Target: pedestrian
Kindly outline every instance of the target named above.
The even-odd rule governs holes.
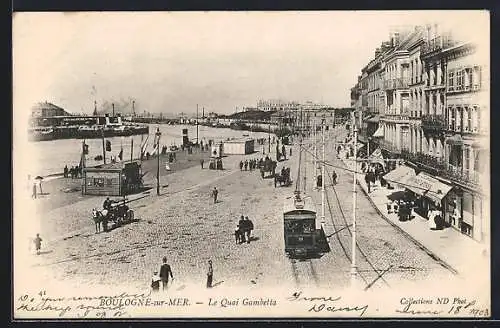
[[[245,230],[247,243],[250,243],[251,233],[251,232],[254,228],[253,223],[251,220],[250,221],[247,215],[245,218]]]
[[[244,168],[246,172],[248,168],[248,160],[245,160],[244,164]]]
[[[282,145],[282,154],[285,160],[286,160],[286,149],[285,145]]]
[[[37,197],[37,185],[35,181],[33,181],[32,184],[32,198],[36,199]]]
[[[290,158],[292,155],[292,149],[290,146],[289,153]]]
[[[240,167],[240,171],[244,170],[243,169],[243,164],[244,166],[243,161],[240,161],[239,166]]]
[[[64,178],[67,178],[68,176],[68,169],[67,165],[65,165],[64,170]]]
[[[372,179],[371,177],[371,173],[372,175],[371,171],[368,171],[365,175],[365,181],[368,189],[368,193],[369,193],[371,192],[370,187],[370,183]]]
[[[214,204],[217,203],[218,191],[216,187],[215,186],[212,192],[212,195],[214,200]]]
[[[333,184],[337,184],[337,175],[335,171],[334,172],[333,170],[332,175]]]
[[[200,161],[201,169],[205,168],[204,167],[204,161],[202,158]]]
[[[208,262],[207,279],[207,285],[206,283],[207,288],[212,288],[213,276],[213,271],[212,260],[209,260]]]
[[[164,290],[168,287],[169,277],[173,280],[172,281],[174,280],[171,268],[169,264],[167,264],[167,258],[165,257],[163,257],[163,263],[160,269],[160,276],[162,283],[163,290]]]
[[[239,242],[242,243],[246,241],[245,238],[245,227],[246,221],[245,223],[245,218],[242,214],[241,217],[238,223],[238,226],[240,234],[240,238]]]
[[[152,277],[151,283],[151,287],[153,292],[158,292],[160,289],[160,283],[161,279],[158,275],[158,271],[156,270],[155,270]]]
[[[36,249],[37,255],[39,255],[41,249],[41,245],[42,239],[40,237],[38,233],[37,232],[36,237],[34,240],[35,247]]]

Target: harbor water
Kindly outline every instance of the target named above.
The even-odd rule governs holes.
[[[73,166],[78,166],[82,150],[83,139],[61,139],[57,140],[31,142],[32,156],[29,157],[29,173],[33,176],[39,175],[44,177],[62,173],[65,165],[69,168]],[[139,135],[124,137],[105,138],[111,142],[111,152],[106,152],[106,162],[109,163],[112,154],[117,160],[121,149],[123,149],[123,154],[122,161],[129,161],[131,158],[131,151],[133,159],[138,159],[140,155],[141,141],[147,141],[146,152],[152,152],[154,147],[154,140],[157,127],[161,131],[160,147],[176,145],[180,147],[182,143],[182,129],[188,129],[188,136],[190,141],[196,142],[197,128],[195,125],[179,125],[151,124],[149,127],[149,138],[145,135]],[[199,139],[205,144],[208,140],[221,141],[231,138],[239,138],[247,135],[251,138],[267,138],[269,134],[262,132],[254,132],[238,130],[234,130],[227,128],[215,128],[200,125],[198,128]],[[88,146],[89,151],[85,161],[87,166],[95,166],[103,163],[102,159],[96,162],[95,158],[99,155],[103,156],[103,150],[102,139],[88,139],[84,141]],[[256,144],[255,148],[256,152],[260,150]]]

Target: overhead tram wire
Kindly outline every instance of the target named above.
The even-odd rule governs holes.
[[[356,172],[357,173],[361,174],[365,174],[364,172],[351,169],[333,164],[328,161],[324,161],[325,165],[334,168],[346,171],[352,173]],[[390,182],[397,183],[398,185],[411,187],[414,189],[421,189],[422,191],[426,191],[429,189],[413,185],[410,185],[393,180],[389,179],[383,179]],[[300,148],[302,149],[306,152],[313,155],[314,157],[314,154],[310,151],[304,147],[305,148]],[[318,163],[322,163],[322,161],[318,159]]]

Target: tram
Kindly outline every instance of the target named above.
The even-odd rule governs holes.
[[[285,251],[289,256],[307,256],[318,251],[318,232],[316,228],[316,212],[313,200],[309,197],[301,198],[299,193],[296,193],[295,197],[290,197],[285,200],[283,215]]]

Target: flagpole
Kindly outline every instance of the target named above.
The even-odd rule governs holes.
[[[102,127],[101,131],[102,137],[102,143],[103,155],[103,159],[105,165],[106,163],[106,156],[105,143],[104,134],[104,130]]]
[[[131,143],[131,151],[130,160],[132,163],[133,159],[133,142],[134,140],[132,136]]]

